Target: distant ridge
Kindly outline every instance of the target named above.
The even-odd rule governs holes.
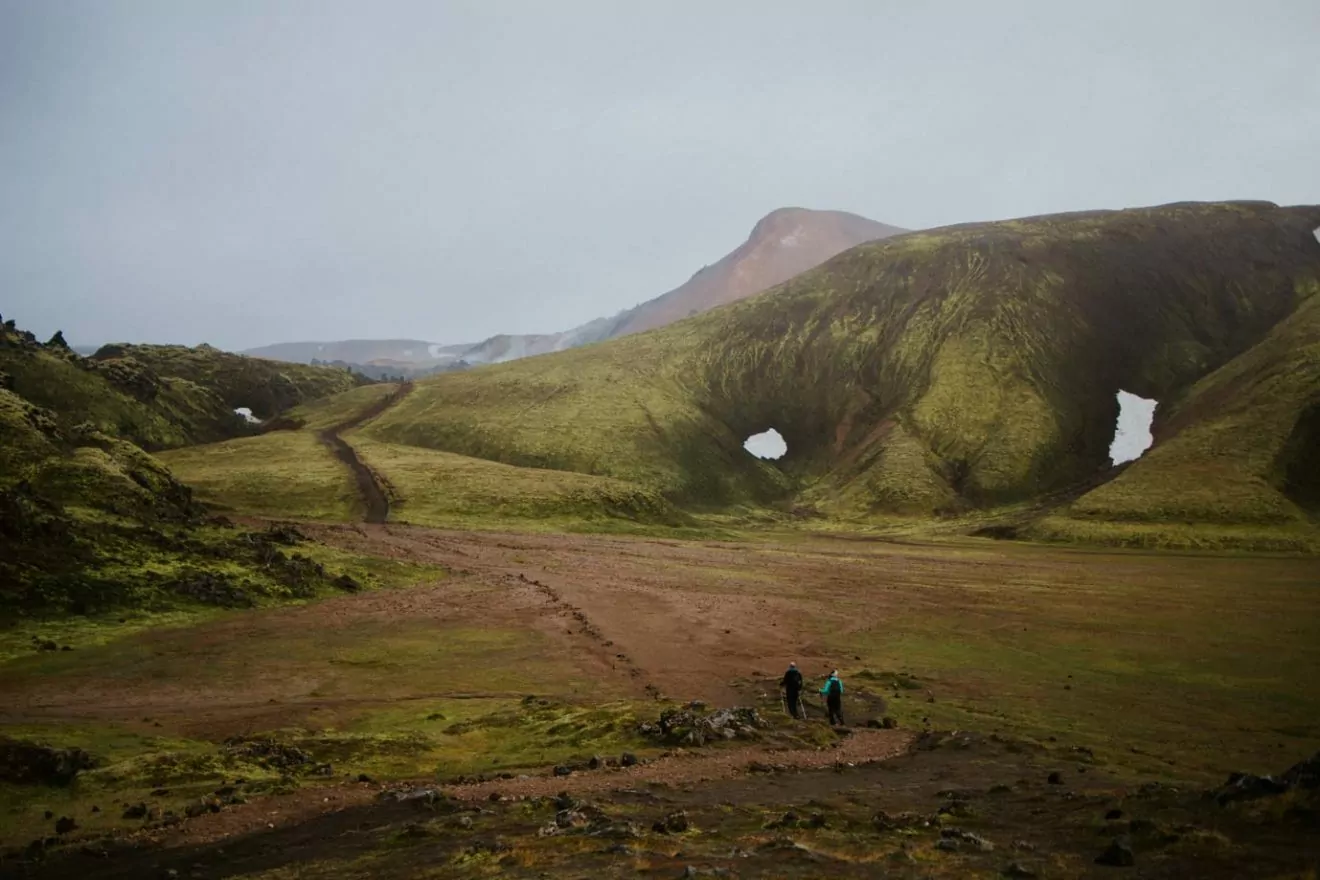
[[[498,363],[561,350],[660,327],[759,293],[800,274],[857,245],[899,234],[906,230],[845,212],[788,207],[773,211],[756,223],[745,242],[715,263],[701,268],[687,282],[664,294],[611,317],[602,317],[566,331],[545,334],[497,335],[476,344],[441,344],[409,339],[282,343],[246,350],[247,355],[305,363],[316,361],[361,365],[409,376],[450,369],[460,361],[469,364]]]

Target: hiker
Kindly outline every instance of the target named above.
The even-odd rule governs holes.
[[[826,699],[830,723],[832,725],[845,726],[842,710],[842,701],[843,687],[836,668],[830,675],[820,692]]]
[[[803,677],[797,667],[795,662],[790,662],[789,667],[780,683],[780,687],[785,693],[787,709],[790,715],[795,718],[802,718],[800,699],[803,683]]]

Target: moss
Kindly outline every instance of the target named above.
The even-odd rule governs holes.
[[[529,467],[619,479],[691,512],[799,506],[849,518],[943,514],[1051,498],[1097,479],[1107,468],[1119,388],[1167,402],[1208,396],[1198,383],[1246,357],[1279,382],[1284,367],[1313,360],[1288,356],[1289,322],[1304,323],[1320,260],[1310,229],[1320,222],[1320,210],[1231,202],[1054,216],[928,231],[861,246],[765,294],[655,331],[556,354],[423,380],[410,396],[361,431],[364,439]],[[1252,464],[1215,520],[1291,522],[1297,514],[1285,501],[1258,509],[1251,480],[1274,486],[1292,479]],[[1251,397],[1274,414],[1284,439],[1318,382],[1309,368],[1298,369],[1285,395]],[[772,466],[742,451],[742,439],[771,425],[784,434],[789,455]],[[1235,440],[1221,454],[1231,459],[1255,455]],[[1162,467],[1156,455],[1123,479]],[[1202,444],[1193,457],[1204,463],[1221,455]],[[1192,405],[1186,417],[1197,422],[1210,410]],[[1257,404],[1242,398],[1237,401],[1248,421]]]
[[[360,516],[362,506],[351,475],[309,431],[277,431],[259,436],[163,452],[161,459],[184,481],[194,488],[202,501],[224,511],[278,517],[346,521]]]

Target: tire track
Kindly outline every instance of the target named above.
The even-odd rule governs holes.
[[[389,493],[381,478],[364,463],[350,444],[340,435],[344,432],[350,430],[378,417],[399,402],[413,390],[413,382],[405,381],[392,393],[348,420],[318,432],[318,439],[331,450],[332,454],[352,472],[360,495],[366,508],[365,522],[375,524],[382,524],[387,521],[390,508]]]
[[[518,582],[536,589],[545,599],[557,615],[570,618],[578,623],[577,633],[596,643],[600,648],[613,650],[614,656],[611,664],[617,667],[621,667],[630,678],[643,685],[643,689],[648,696],[658,699],[662,696],[660,690],[649,679],[646,672],[636,664],[628,654],[613,649],[618,648],[612,640],[608,640],[589,618],[583,610],[565,600],[559,592],[549,585],[520,573],[516,577]],[[569,633],[574,634],[570,626]]]

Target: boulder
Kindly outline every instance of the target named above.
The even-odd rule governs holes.
[[[680,810],[669,814],[662,820],[666,831],[670,833],[683,833],[689,830],[690,826],[688,817],[685,811]]]
[[[1234,773],[1221,788],[1213,793],[1214,799],[1221,806],[1238,801],[1250,800],[1282,794],[1289,789],[1288,783],[1269,776],[1257,776],[1252,774]]]
[[[0,737],[0,781],[24,785],[43,785],[68,786],[80,772],[97,766],[97,760],[83,750],[75,748],[55,749],[20,740]]]
[[[1284,784],[1310,790],[1320,788],[1320,751],[1317,754],[1295,765],[1283,774],[1280,779]]]
[[[1124,838],[1117,838],[1094,860],[1096,864],[1114,867],[1130,867],[1135,865],[1135,855],[1128,840]]]

